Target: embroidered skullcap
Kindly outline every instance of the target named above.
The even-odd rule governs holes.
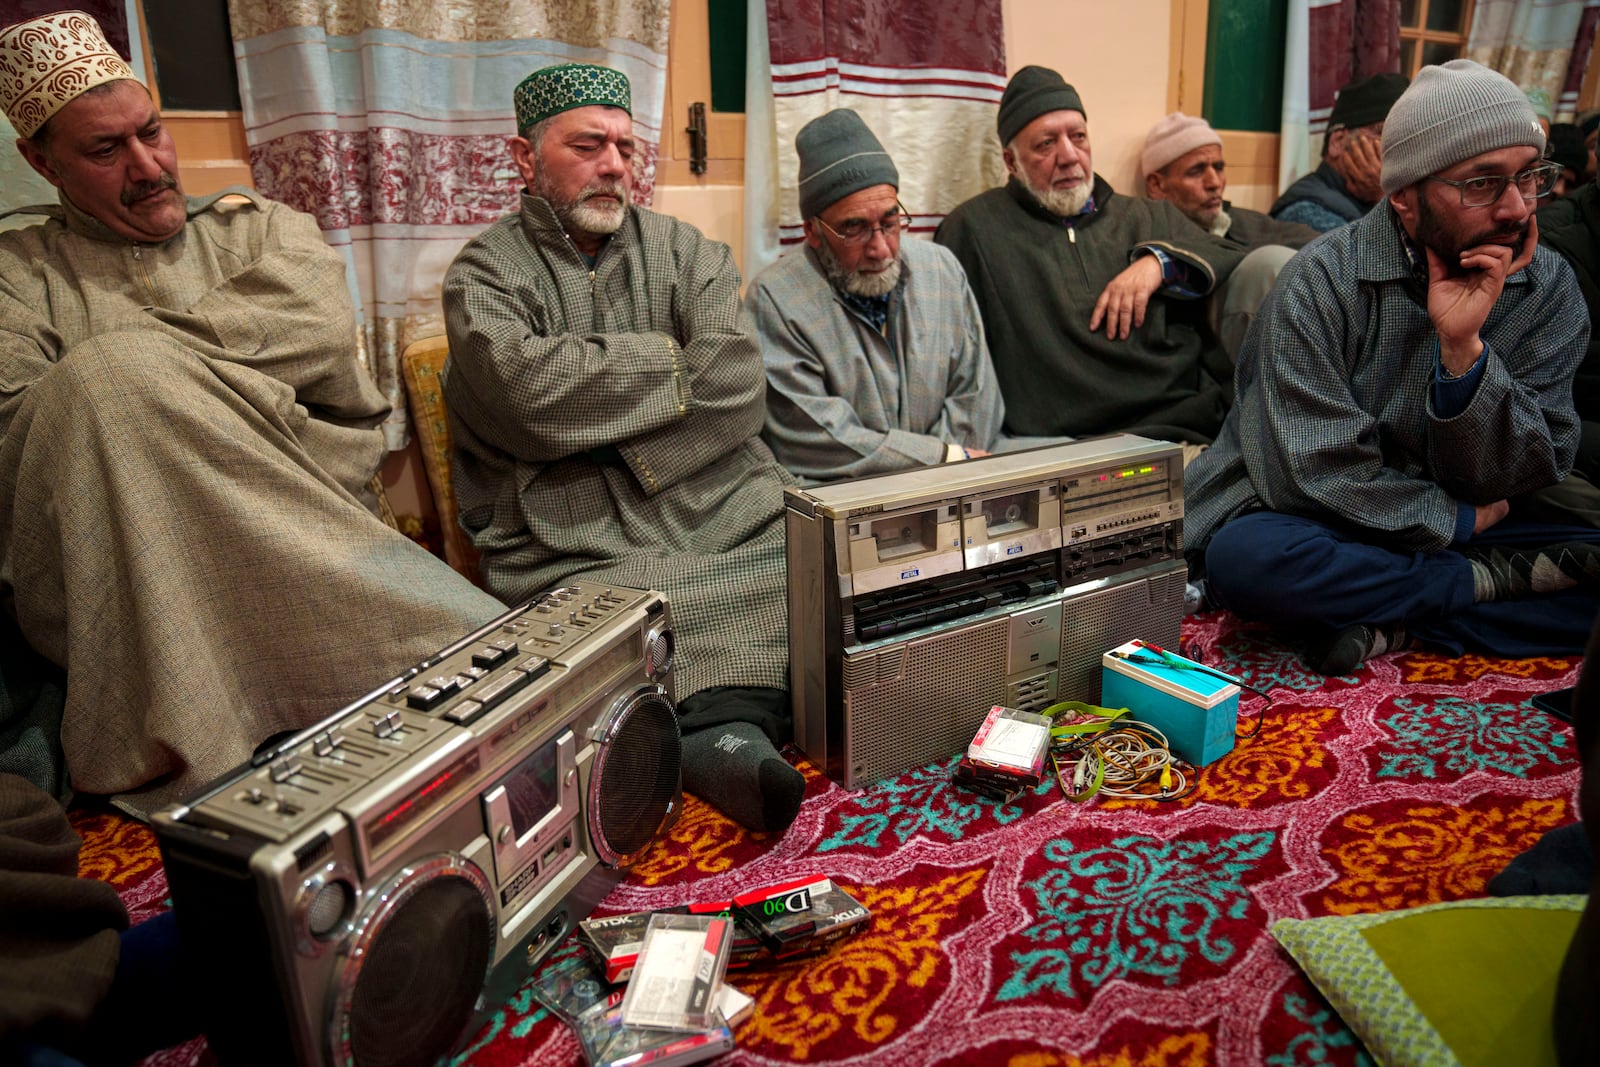
[[[899,177],[896,167],[876,137],[854,110],[840,108],[811,120],[797,133],[795,141],[799,162],[798,191],[802,218],[812,218],[845,197],[863,189],[881,185],[899,186]]]
[[[55,113],[90,88],[115,80],[136,79],[130,67],[109,43],[95,19],[82,11],[64,11],[22,21],[0,30],[0,106],[21,138],[32,137]]]
[[[1140,159],[1140,175],[1147,176],[1157,172],[1196,149],[1209,145],[1221,145],[1221,138],[1204,118],[1188,116],[1181,112],[1175,112],[1157,122],[1148,134]]]
[[[631,115],[631,89],[627,77],[619,71],[594,64],[563,64],[543,68],[532,73],[515,88],[513,97],[518,129],[523,130],[556,114],[579,107],[594,105],[617,107]]]
[[[1002,95],[997,116],[997,130],[1001,144],[1006,145],[1026,126],[1041,115],[1058,110],[1075,110],[1086,116],[1079,94],[1054,70],[1030,64],[1013,74]]]
[[[1457,59],[1442,65],[1426,65],[1389,112],[1383,133],[1381,184],[1384,195],[1392,194],[1444,169],[1484,153],[1510,147],[1531,147],[1542,154],[1546,140],[1525,94],[1505,76],[1471,60]]]

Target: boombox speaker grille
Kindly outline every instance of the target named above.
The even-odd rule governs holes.
[[[471,865],[442,857],[405,872],[389,890],[377,896],[378,903],[355,942],[342,976],[338,1010],[334,1019],[335,1062],[360,1067],[424,1067],[448,1052],[467,1023],[487,975],[494,946],[493,921],[485,895],[488,885]]]
[[[1142,579],[1065,600],[1061,632],[1062,641],[1059,665],[1059,698],[1098,703],[1101,697],[1101,657],[1105,652],[1137,637],[1174,650],[1178,648],[1187,570],[1181,562],[1174,562],[1170,570]]]
[[[868,652],[846,653],[844,670],[849,762],[846,784],[852,787],[964,751],[991,706],[1004,700],[1010,621],[1006,617],[978,626]]]
[[[588,810],[591,839],[600,860],[610,866],[627,865],[676,817],[681,801],[681,746],[675,707],[658,686],[639,688],[618,700],[602,732],[591,775]]]

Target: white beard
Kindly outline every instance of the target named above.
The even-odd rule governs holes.
[[[626,214],[626,205],[608,201],[580,200],[568,209],[565,220],[571,228],[593,235],[608,235],[614,233],[620,226]]]
[[[901,261],[898,251],[888,267],[879,272],[851,271],[844,270],[829,244],[824,239],[815,251],[829,281],[838,288],[853,295],[868,297],[881,297],[891,292],[897,287],[901,274]]]
[[[1022,182],[1024,187],[1040,206],[1054,215],[1065,218],[1076,216],[1081,212],[1092,194],[1092,185],[1090,181],[1086,181],[1071,189],[1063,190],[1048,188],[1041,190],[1035,187],[1024,178]]]

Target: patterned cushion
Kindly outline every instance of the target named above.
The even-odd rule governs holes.
[[[1382,1065],[1555,1065],[1551,1020],[1557,976],[1586,899],[1583,895],[1475,899],[1435,904],[1402,911],[1274,922],[1270,930]]]
[[[450,434],[439,375],[448,357],[448,343],[443,335],[416,340],[402,353],[402,372],[425,473],[439,518],[446,562],[480,587],[479,552],[457,522],[457,504],[452,482]]]

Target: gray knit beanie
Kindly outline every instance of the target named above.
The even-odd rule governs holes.
[[[1401,190],[1435,173],[1483,153],[1509,147],[1528,146],[1542,152],[1546,140],[1527,97],[1510,79],[1473,61],[1460,58],[1438,66],[1424,66],[1387,115],[1383,134],[1381,184],[1385,196]]]
[[[997,116],[997,130],[1001,146],[1007,145],[1022,129],[1039,116],[1057,110],[1075,110],[1086,116],[1081,100],[1074,87],[1067,83],[1057,71],[1030,64],[1013,74],[1002,95]]]
[[[836,109],[808,122],[796,135],[795,144],[799,159],[798,193],[802,218],[813,218],[841,199],[862,189],[885,184],[898,188],[899,177],[896,167],[878,140],[854,110]]]

